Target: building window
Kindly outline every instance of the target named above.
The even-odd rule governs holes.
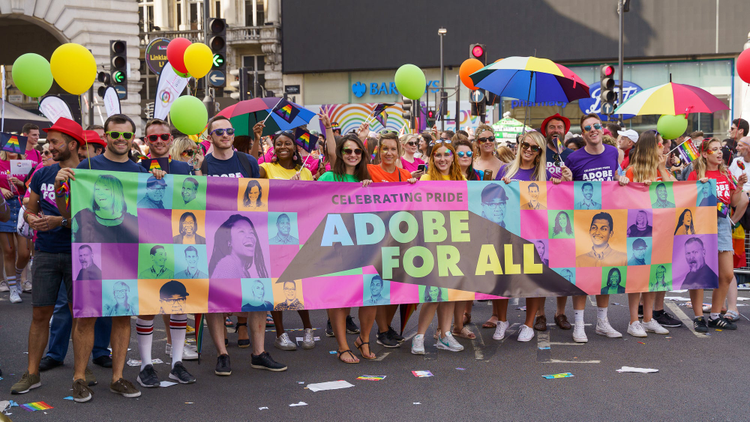
[[[243,56],[242,59],[243,66],[248,70],[248,83],[251,88],[250,90],[253,94],[253,97],[266,97],[265,82],[265,67],[264,56]],[[257,77],[257,83],[255,82]]]
[[[139,24],[139,32],[150,32],[153,30],[154,20],[154,0],[138,0]]]
[[[267,12],[267,0],[246,0],[245,3],[246,18],[245,23],[246,26],[262,26],[264,25],[266,10]]]

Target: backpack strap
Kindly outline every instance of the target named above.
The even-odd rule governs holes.
[[[201,172],[203,176],[208,176],[208,169],[207,158],[210,156],[212,156],[212,154],[207,154],[201,164]]]
[[[243,169],[244,169],[247,176],[245,177],[252,177],[253,174],[251,168],[250,162],[248,157],[249,156],[244,153],[238,151],[234,151],[237,156]]]

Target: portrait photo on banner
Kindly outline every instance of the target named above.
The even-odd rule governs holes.
[[[602,200],[601,183],[596,183],[585,181],[576,181],[574,184],[574,206],[576,210],[600,210],[602,206]]]
[[[672,282],[674,289],[712,289],[718,286],[718,244],[717,237],[713,235],[698,235],[682,235],[674,236]]]
[[[201,210],[172,210],[171,220],[172,228],[172,236],[174,244],[189,244],[206,245],[205,218],[206,212]]]
[[[117,173],[116,175],[102,174],[97,176],[91,189],[82,188],[76,189],[71,189],[73,243],[138,243],[137,201],[138,179],[138,173]]]
[[[391,293],[390,292],[390,281],[386,281],[378,274],[363,274],[363,302],[364,306],[383,305],[390,304]]]
[[[651,265],[652,239],[651,237],[632,238],[633,237],[627,239],[628,251],[627,250],[628,258],[628,266],[645,265]]]
[[[675,204],[674,193],[672,187],[672,182],[654,182],[649,187],[649,192],[652,208],[674,208]]]
[[[208,279],[208,267],[206,245],[199,244],[195,245],[183,244],[173,245],[174,253],[174,263],[175,279]]]
[[[520,200],[521,204],[519,209],[523,210],[547,210],[547,198],[546,183],[536,182],[519,182]]]
[[[262,279],[241,279],[242,293],[242,312],[270,311],[274,310],[274,295],[272,285],[272,281],[269,277]]]
[[[265,179],[241,179],[239,182],[237,209],[241,211],[260,211],[264,212],[268,210],[269,184],[269,180]]]
[[[140,311],[145,314],[168,314],[199,313],[204,311],[208,305],[208,295],[209,281],[205,279],[158,279],[146,280],[138,279],[139,307]]]
[[[173,182],[173,178],[168,178],[158,179],[152,175],[147,173],[139,173],[138,196],[137,208],[164,209],[172,209],[172,196],[173,183],[167,182]]]
[[[652,209],[628,209],[627,232],[627,237],[649,237],[653,235],[653,226],[654,222]]]
[[[448,289],[435,286],[423,285],[419,285],[419,291],[420,303],[441,302],[449,300]]]
[[[617,267],[603,267],[602,270],[601,294],[614,294],[625,293],[626,289],[626,283],[627,267],[623,266]]]
[[[172,183],[173,188],[172,203],[172,209],[187,210],[205,210],[206,206],[206,192],[207,182],[205,177],[180,175],[169,175],[165,178]]]
[[[138,279],[161,279],[174,278],[174,245],[170,244],[140,244],[138,256]]]
[[[575,276],[576,272],[576,268],[575,267],[572,267],[568,268],[553,268],[554,271],[571,283],[575,285],[576,283]]]
[[[672,275],[672,264],[660,264],[656,265],[652,265],[650,269],[649,288],[649,292],[654,292],[669,291],[673,290]]]
[[[281,282],[275,279],[273,281],[273,288],[274,310],[277,311],[283,311],[304,310],[304,302],[302,284],[302,280],[287,281]]]
[[[505,228],[512,233],[520,236],[520,207],[521,201],[519,191],[519,182],[514,182],[507,184],[499,180],[498,182],[490,182],[468,183],[467,186],[469,197],[469,211],[489,220]]]
[[[716,187],[716,179],[708,179],[707,183],[697,183],[697,190],[698,192],[696,204],[698,206],[717,206]]]
[[[138,280],[102,280],[102,316],[108,317],[121,316],[136,316],[140,314],[138,296]]]
[[[297,213],[291,212],[279,213],[281,212],[268,212],[268,223],[269,243],[272,245],[295,245],[299,244],[299,236],[297,220]]]
[[[622,266],[627,265],[627,251],[626,236],[627,210],[576,210],[574,220],[575,227],[576,259],[576,267],[591,267]]]
[[[563,210],[555,211],[552,210],[548,211],[549,233],[549,239],[572,239],[575,235],[573,227],[573,218],[574,212],[571,210]]]
[[[208,272],[210,278],[227,278],[231,279],[254,278],[270,278],[270,255],[268,242],[267,215],[259,213],[228,211],[208,211],[206,215],[206,243],[208,254]]]
[[[72,244],[73,265],[72,270],[73,279],[78,281],[89,280],[102,280],[101,244]]]

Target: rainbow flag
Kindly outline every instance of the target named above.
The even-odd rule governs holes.
[[[315,149],[315,148],[320,137],[314,135],[308,131],[300,128],[295,128],[295,140],[296,144],[300,146],[308,152],[310,152]]]
[[[160,158],[156,159],[152,158],[146,158],[139,163],[150,172],[154,170],[162,170],[169,173],[169,164],[170,158]]]
[[[53,407],[46,403],[42,401],[38,402],[34,402],[21,405],[19,407],[31,412],[42,410],[54,409],[53,408]]]
[[[688,139],[678,146],[677,149],[685,162],[689,163],[695,160],[700,156],[697,149],[690,139]]]
[[[288,123],[290,123],[296,118],[299,113],[299,109],[298,109],[291,103],[285,99],[281,99],[271,111],[283,119]]]
[[[27,141],[28,138],[23,136],[7,133],[0,133],[0,141],[1,149],[8,152],[19,154],[24,154],[26,149]]]
[[[387,123],[388,115],[386,111],[387,108],[394,105],[393,103],[378,103],[373,110],[373,116],[375,120],[377,120],[385,129]]]

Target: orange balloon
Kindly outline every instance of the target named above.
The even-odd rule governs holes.
[[[459,69],[459,75],[462,82],[466,87],[472,90],[478,89],[474,84],[470,76],[473,73],[483,68],[484,64],[477,59],[471,58],[464,61],[461,65]]]

